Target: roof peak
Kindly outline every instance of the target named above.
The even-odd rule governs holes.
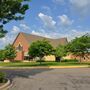
[[[31,36],[29,35],[39,37],[43,38],[56,40],[63,39],[68,39],[66,37],[56,38],[51,38],[38,35],[28,33],[24,32],[19,32],[20,35],[20,33],[26,35],[27,35]]]
[[[41,40],[45,39],[50,42],[50,43],[53,47],[57,47],[59,45],[64,45],[68,43],[67,38],[63,38],[53,39],[41,36],[37,35],[29,34],[30,33],[19,32],[19,33],[16,38],[14,42],[15,44],[15,42],[20,35],[22,35],[28,43],[28,45],[33,42],[38,41],[36,40]]]

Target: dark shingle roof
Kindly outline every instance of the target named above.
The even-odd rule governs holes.
[[[57,47],[59,45],[64,45],[68,43],[67,38],[62,38],[56,39],[52,39],[40,36],[29,34],[21,32],[22,35],[24,36],[28,43],[30,43],[34,42],[38,40],[43,40],[44,39],[48,40],[53,47]]]

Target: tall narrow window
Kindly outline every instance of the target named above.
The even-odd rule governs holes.
[[[19,44],[17,48],[16,46],[16,50],[19,51],[23,51],[23,47]]]

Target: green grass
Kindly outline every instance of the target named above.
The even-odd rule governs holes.
[[[90,65],[90,63],[81,63],[81,64],[77,62],[71,62],[73,61],[69,62],[70,61],[66,62],[42,62],[42,64],[41,64],[38,62],[26,62],[28,63],[24,62],[12,62],[8,63],[0,62],[0,66],[9,67],[26,67],[39,66],[77,66],[86,65]]]

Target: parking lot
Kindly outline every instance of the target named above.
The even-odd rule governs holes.
[[[31,69],[15,70],[0,70],[1,71],[6,72],[8,76],[7,76],[10,80],[11,78],[11,80],[13,84],[11,88],[8,90],[90,90],[90,69],[88,68],[78,68],[76,69]]]

